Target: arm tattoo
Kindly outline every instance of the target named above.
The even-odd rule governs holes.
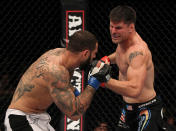
[[[74,109],[72,108],[73,106],[72,100],[70,99],[71,97],[71,93],[66,90],[68,89],[57,88],[53,88],[52,92],[50,92],[54,95],[56,102],[56,104],[61,105],[61,108],[63,108],[63,110],[68,110],[70,112]]]
[[[93,96],[95,92],[95,90],[91,87],[87,87],[78,97],[74,97],[73,91],[72,91],[70,83],[69,74],[65,69],[61,69],[61,67],[59,70],[54,67],[53,68],[52,75],[54,80],[53,81],[51,84],[52,88],[51,89],[51,94],[54,100],[56,105],[62,110],[66,111],[66,112],[70,113],[69,115],[73,116],[71,117],[76,117],[82,115],[89,106],[92,100]]]
[[[63,48],[62,50],[52,50],[48,53],[51,55],[59,56],[64,52]]]
[[[67,90],[69,89],[69,80],[68,71],[67,73],[65,69],[59,69],[59,70],[54,66],[53,65],[52,72],[52,76],[54,80],[53,81],[51,84],[52,88],[51,93],[56,103],[56,105],[59,105],[59,107],[70,112],[73,110],[73,104],[72,99],[73,97],[71,93],[71,90]]]
[[[143,55],[143,52],[136,51],[136,52],[131,53],[129,56],[129,61],[131,62],[133,58],[134,58],[139,55]]]
[[[75,103],[76,111],[71,115],[74,116],[78,116],[81,112],[81,115],[84,111],[84,106],[85,105],[81,104],[80,99],[78,96],[76,99],[75,97]]]
[[[86,87],[84,91],[83,91],[79,97],[76,97],[76,101],[75,104],[76,110],[72,115],[72,116],[76,116],[81,114],[82,115],[89,106],[93,98],[93,94],[94,96],[95,90],[91,87]]]

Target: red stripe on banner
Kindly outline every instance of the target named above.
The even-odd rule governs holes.
[[[83,15],[83,31],[84,29],[84,10],[82,11]]]

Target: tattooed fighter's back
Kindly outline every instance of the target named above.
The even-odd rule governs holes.
[[[50,73],[55,73],[60,65],[60,55],[65,52],[65,49],[58,49],[60,48],[52,50],[51,50],[46,53],[36,60],[27,70],[24,74],[19,82],[16,90],[9,108],[12,108],[19,109],[25,112],[31,113],[38,113],[46,111],[46,110],[53,102],[52,98],[49,92],[49,87],[51,83],[48,81],[51,81],[51,75],[55,75]]]

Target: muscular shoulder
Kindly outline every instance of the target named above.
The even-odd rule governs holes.
[[[151,54],[149,49],[146,43],[145,42],[141,42],[141,43],[136,44],[129,49],[127,55],[129,64],[135,60],[141,60],[143,64],[144,63],[148,63],[147,62]]]
[[[50,86],[55,87],[59,88],[58,87],[64,88],[68,86],[70,78],[69,72],[65,67],[60,65],[60,66],[55,65],[51,65],[50,68],[49,72],[50,78]]]
[[[60,66],[58,61],[60,60],[60,56],[59,56],[63,50],[64,49],[61,49],[57,48],[53,50],[49,50],[49,51],[45,53],[34,62],[30,67],[25,74],[28,76],[31,76],[33,78],[38,78],[36,79],[40,78],[46,81],[47,83],[50,79],[50,76],[52,76],[52,74],[55,74],[59,72],[68,72],[66,68],[62,66]]]
[[[60,56],[62,53],[64,49],[59,48],[55,48],[57,49],[50,50],[45,53],[40,57],[38,59],[34,64],[36,68],[36,69],[41,68],[47,68],[47,70],[43,70],[41,71],[51,72],[54,67],[54,66],[58,66],[59,61],[58,63],[59,59],[60,61]],[[62,66],[59,67],[62,68]]]
[[[65,48],[56,48],[51,50],[50,50],[46,53],[47,55],[60,56],[65,50]]]
[[[62,87],[60,88],[68,87],[70,77],[69,72],[64,66],[58,64],[56,61],[58,57],[57,58],[46,55],[44,55],[44,56],[40,58],[35,66],[36,66],[36,73],[35,73],[37,77],[37,78],[41,78],[39,79],[44,81],[41,82],[45,82],[43,84],[47,85],[48,88],[55,87],[53,88],[58,87],[56,88]]]
[[[55,77],[63,75],[61,76],[68,76],[69,78],[69,73],[67,69],[63,66],[61,65],[56,65],[54,64],[50,66],[50,68],[49,73]]]

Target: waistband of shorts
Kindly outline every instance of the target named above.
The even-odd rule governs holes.
[[[42,113],[27,113],[17,109],[7,109],[6,114],[6,116],[9,116],[11,114],[17,115],[21,115],[26,116],[39,118],[42,117],[42,119],[51,119],[50,115],[46,112]]]
[[[7,109],[6,114],[10,114],[21,115],[28,115],[26,113],[20,110],[14,109]]]
[[[155,96],[155,97],[148,101],[143,103],[130,103],[124,102],[125,105],[127,110],[135,110],[147,107],[151,106],[155,104],[156,104],[161,101],[161,98],[159,96]]]

